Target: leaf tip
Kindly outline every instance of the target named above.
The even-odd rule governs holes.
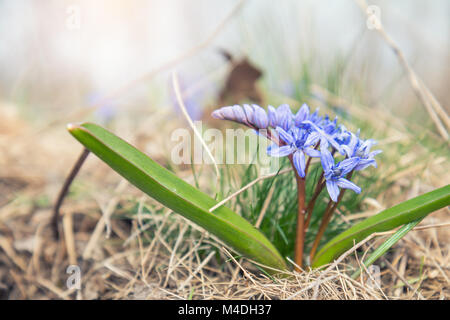
[[[67,130],[72,133],[74,130],[79,129],[80,129],[80,124],[74,123],[68,123],[66,126]]]

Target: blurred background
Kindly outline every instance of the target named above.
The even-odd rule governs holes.
[[[270,1],[234,1],[220,2],[203,0],[181,1],[173,0],[125,1],[14,1],[2,0],[0,6],[0,105],[4,121],[0,123],[0,130],[9,134],[1,138],[10,149],[7,153],[12,153],[11,139],[30,141],[29,137],[38,134],[46,149],[54,147],[59,157],[73,156],[77,145],[63,129],[68,122],[91,120],[118,127],[123,137],[133,139],[152,135],[149,125],[162,113],[171,114],[168,126],[186,126],[174,98],[170,77],[172,71],[177,70],[188,111],[193,119],[211,120],[209,114],[212,109],[227,104],[253,100],[265,106],[271,104],[292,103],[294,107],[325,89],[350,103],[359,103],[418,125],[409,129],[417,132],[418,127],[429,129],[431,136],[439,136],[439,132],[411,85],[410,79],[397,56],[379,33],[371,27],[366,12],[354,1],[312,1],[284,0],[275,5]],[[405,58],[447,112],[450,101],[448,86],[450,74],[450,4],[447,0],[423,1],[400,0],[371,2],[386,30],[401,50]],[[30,167],[19,150],[7,162],[20,171]],[[166,156],[168,151],[142,140],[138,146],[155,155]],[[232,77],[232,70],[243,64],[243,70]],[[12,170],[3,159],[1,171]],[[65,161],[56,161],[55,166],[67,167]],[[55,141],[43,143],[46,136]],[[234,90],[228,83],[239,83]],[[163,141],[167,135],[156,134]],[[48,179],[56,178],[48,171]],[[140,133],[140,127],[150,131]],[[239,89],[241,77],[244,88]],[[250,70],[257,72],[253,79]],[[231,63],[226,55],[233,56]]]
[[[220,2],[203,0],[183,1],[172,0],[126,1],[14,1],[2,0],[0,4],[0,97],[2,101],[10,102],[35,121],[45,121],[89,104],[148,72],[181,55],[206,40],[235,5],[237,1]],[[378,103],[380,98],[391,97],[389,108],[394,110],[405,104],[414,104],[415,98],[397,58],[376,31],[367,29],[365,15],[354,1],[312,1],[284,0],[275,4],[264,1],[246,1],[208,45],[193,56],[180,62],[176,66],[184,82],[193,82],[214,75],[198,104],[199,109],[206,102],[201,100],[213,97],[224,81],[224,73],[216,70],[226,68],[227,62],[218,52],[219,47],[238,57],[246,56],[265,73],[261,80],[267,89],[289,94],[294,90],[292,82],[300,76],[305,63],[319,81],[337,63],[345,64],[343,87],[346,81],[358,80],[365,89],[368,101]],[[450,100],[448,91],[449,75],[450,2],[443,0],[428,2],[417,0],[373,1],[369,4],[379,6],[382,23],[403,51],[406,58],[443,105],[448,107]],[[171,101],[167,93],[167,74],[161,72],[158,77],[135,86],[111,102],[117,105],[136,105],[138,101],[148,103],[148,95],[158,90],[161,98],[160,106]]]

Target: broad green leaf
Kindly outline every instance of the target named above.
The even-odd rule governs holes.
[[[312,267],[318,267],[331,262],[341,254],[353,246],[354,242],[357,243],[373,233],[378,232],[388,231],[400,226],[417,220],[423,218],[432,212],[444,207],[450,205],[450,185],[448,185],[414,198],[403,202],[363,221],[355,225],[337,236],[324,245],[320,251],[316,255],[312,263]]]
[[[373,264],[375,261],[383,255],[395,244],[424,219],[422,218],[404,225],[400,228],[390,237],[372,252],[368,258],[362,263],[366,268]],[[358,269],[352,276],[353,279],[356,279],[359,275],[362,269]]]
[[[138,188],[167,207],[197,224],[216,236],[225,243],[240,253],[259,263],[271,268],[282,270],[287,270],[285,261],[276,249],[262,233],[243,218],[224,205],[212,212],[207,211],[217,203],[214,199],[197,189],[154,161],[131,145],[100,126],[90,123],[85,123],[80,125],[69,124],[68,130],[76,139],[113,169]]]

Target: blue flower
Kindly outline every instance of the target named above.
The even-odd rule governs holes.
[[[324,119],[319,123],[319,127],[323,128],[324,132],[332,136],[339,132],[339,126],[337,126],[337,116],[332,122],[329,118],[327,114]]]
[[[334,140],[340,145],[348,145],[350,141],[351,137],[351,132],[347,130],[345,126],[343,125],[339,125],[334,135]],[[342,154],[345,155],[345,152]]]
[[[381,150],[377,150],[370,152],[371,147],[377,143],[375,140],[371,139],[366,140],[362,140],[358,137],[359,133],[356,135],[348,131],[349,138],[347,144],[343,144],[341,147],[345,154],[348,158],[355,157],[361,158],[360,159],[359,163],[355,166],[354,170],[362,170],[366,168],[371,165],[377,167],[376,161],[374,160],[374,156],[382,152]]]
[[[345,178],[344,177],[350,172],[355,169],[359,162],[361,158],[355,157],[349,158],[335,164],[334,159],[330,152],[326,149],[321,150],[321,161],[324,172],[324,176],[326,180],[326,186],[331,199],[335,202],[337,202],[340,191],[339,188],[350,189],[357,193],[361,193],[361,188]]]
[[[319,109],[320,108],[317,108],[314,113],[309,116],[308,120],[316,124],[319,124],[323,118],[318,115]]]
[[[267,111],[256,104],[244,104],[243,106],[237,105],[223,107],[214,111],[211,116],[218,119],[234,121],[248,126],[256,130],[260,129],[275,128],[278,133],[280,141],[266,149],[269,155],[279,157],[291,155],[296,170],[301,177],[305,177],[305,154],[311,157],[320,157],[324,168],[324,173],[327,180],[327,188],[334,202],[339,193],[339,187],[352,189],[356,192],[360,192],[360,188],[343,177],[349,172],[361,170],[371,165],[377,166],[374,156],[381,152],[380,150],[370,151],[371,147],[377,143],[373,139],[363,140],[359,138],[359,131],[355,134],[347,130],[345,126],[337,124],[337,118],[331,120],[327,115],[323,117],[319,116],[317,108],[312,115],[307,104],[303,104],[294,116],[288,104],[283,104],[276,108],[269,105]],[[348,158],[335,165],[333,157],[330,152],[329,148]],[[320,145],[320,151],[316,150],[314,146]]]
[[[100,122],[106,124],[113,120],[117,113],[117,106],[112,102],[102,98],[99,94],[94,93],[89,95],[87,100],[89,100],[87,104],[89,107],[96,108],[95,116],[97,116]]]
[[[321,150],[326,149],[331,145],[332,147],[341,153],[343,153],[341,146],[336,142],[333,135],[329,134],[322,128],[321,128],[315,123],[310,120],[307,120],[302,123],[310,127],[310,130],[316,131],[316,137],[317,141],[320,140],[320,146]]]
[[[282,127],[277,127],[276,129],[281,139],[285,144],[280,146],[275,144],[268,147],[267,152],[270,156],[280,157],[287,156],[293,154],[293,158],[292,159],[295,167],[300,177],[305,177],[305,153],[311,157],[320,157],[320,152],[311,148],[314,144],[307,131],[296,127],[292,127],[287,133]]]

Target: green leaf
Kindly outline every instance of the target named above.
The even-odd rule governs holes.
[[[126,142],[100,126],[90,123],[86,123],[79,125],[68,124],[68,130],[76,139],[113,169],[138,188],[164,205],[197,224],[216,236],[225,243],[243,255],[270,268],[281,270],[287,270],[285,261],[276,249],[262,233],[243,218],[225,206],[221,206],[211,213],[209,209],[217,203],[215,200],[178,177]]]
[[[312,263],[312,267],[318,267],[331,262],[341,254],[353,246],[354,242],[357,243],[373,233],[378,232],[388,231],[400,226],[423,218],[432,212],[446,206],[450,205],[450,184],[435,190],[409,200],[403,202],[363,221],[355,225],[337,236],[324,245],[320,251],[316,255]]]
[[[375,261],[383,255],[395,244],[424,219],[422,218],[404,225],[400,228],[390,237],[372,252],[372,253],[363,263],[366,268],[373,264]],[[353,280],[357,278],[361,272],[361,269],[358,269],[352,276]]]

